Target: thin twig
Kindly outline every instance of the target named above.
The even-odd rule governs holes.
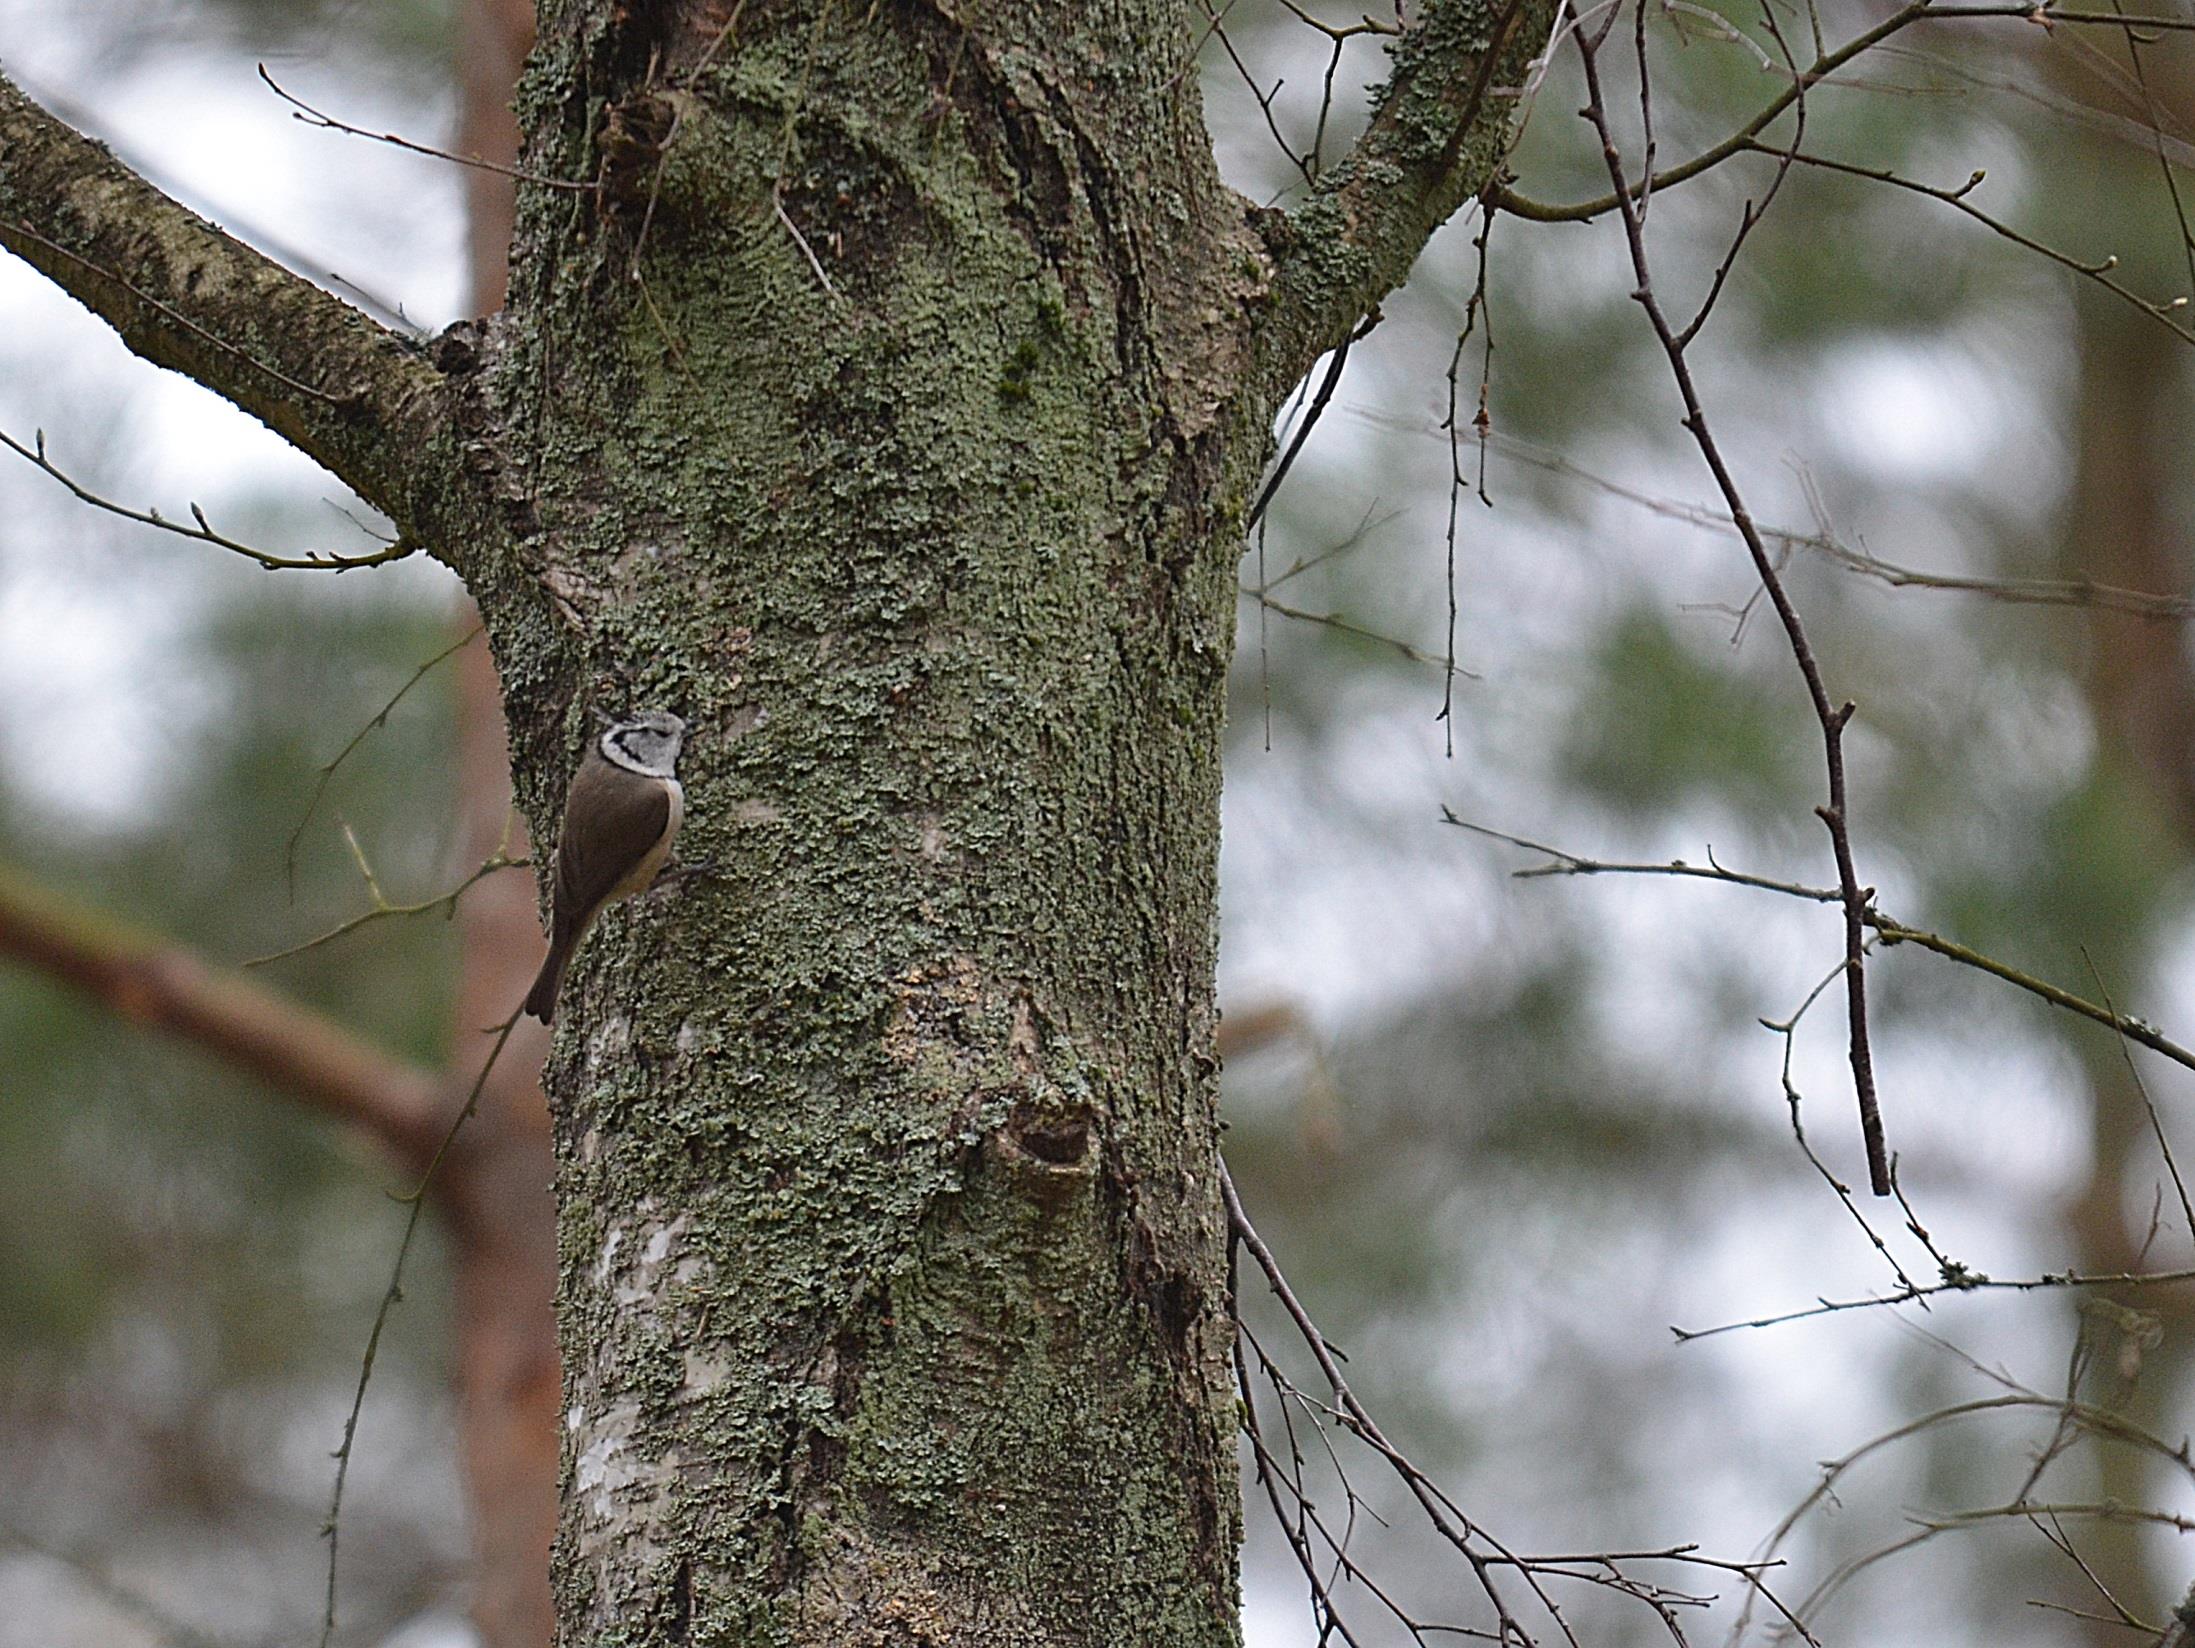
[[[1748,139],[1745,146],[1751,152],[1822,170],[1888,185],[1947,204],[2014,244],[2099,285],[2138,312],[2157,322],[2183,342],[2195,343],[2195,329],[2177,317],[2189,307],[2185,296],[2160,303],[2142,296],[2112,276],[2119,260],[2113,255],[2090,263],[2060,251],[1973,205],[1967,196],[1985,180],[1986,173],[1977,169],[1964,183],[1954,187],[1930,185],[1904,176],[1888,168],[1865,166]]]
[[[194,525],[186,525],[163,516],[156,510],[137,510],[96,494],[55,465],[48,457],[43,429],[36,431],[29,447],[0,430],[0,443],[55,480],[80,501],[121,518],[234,553],[268,570],[308,570],[338,572],[386,564],[416,554],[419,544],[402,535],[378,550],[356,555],[317,551],[294,557],[274,554],[228,537],[212,529],[203,508],[194,502],[188,506]]]
[[[1444,657],[1336,614],[1317,612],[1296,607],[1262,594],[1256,588],[1244,587],[1239,591],[1244,597],[1258,602],[1261,607],[1281,617],[1330,629],[1390,650],[1409,661],[1448,671],[1467,680],[1480,680],[1478,673],[1459,665],[1453,665]]]
[[[2123,1015],[1949,938],[1893,920],[1870,901],[1863,909],[1863,925],[1877,933],[1885,945],[1910,944],[1995,977],[2050,1004],[2096,1022],[2191,1070],[2195,1070],[2195,1052],[2166,1037],[2142,1019]],[[1699,879],[1767,891],[1820,904],[1841,903],[1840,891],[1733,871],[1717,864],[1695,865],[1679,859],[1665,863],[1629,863],[1592,860],[1459,818],[1444,807],[1443,820],[1461,829],[1546,855],[1552,862],[1512,873],[1519,879],[1559,876],[1617,874]]]
[[[2013,605],[2059,606],[2120,612],[2152,621],[2185,622],[2195,618],[2195,598],[2135,590],[2084,579],[1989,578],[1932,572],[1882,559],[1866,549],[1852,547],[1818,526],[1813,532],[1756,521],[1763,538],[1779,548],[1817,553],[1847,570],[1889,586],[1977,596]],[[1658,495],[1629,485],[1576,463],[1563,453],[1490,428],[1485,444],[1509,459],[1579,483],[1661,517],[1712,532],[1733,527],[1729,512],[1701,503]],[[1446,423],[1397,416],[1362,403],[1344,401],[1339,409],[1348,416],[1371,425],[1447,441]]]
[[[810,243],[785,209],[778,189],[772,188],[772,209],[777,220],[785,229],[803,255],[826,295],[842,303],[846,301],[831,280]]]
[[[411,916],[441,910],[453,913],[458,902],[476,883],[503,869],[531,867],[530,858],[512,858],[500,850],[481,863],[455,887],[444,893],[421,902],[402,904],[387,900],[369,869],[366,875],[372,907],[324,932],[283,949],[241,962],[242,967],[255,968],[288,959],[338,940],[367,925],[386,918]],[[365,865],[353,839],[353,852]]]
[[[2191,1242],[2195,1242],[2195,1205],[2191,1205],[2189,1194],[2174,1152],[2164,1131],[2157,1108],[2121,1033],[2115,1042],[2130,1077],[2143,1103],[2152,1132],[2178,1197]],[[2116,1008],[2093,957],[2084,945],[2082,955],[2094,980],[2104,1007],[2117,1019]]]
[[[324,1617],[318,1648],[327,1648],[336,1628],[340,1518],[357,1429],[383,1331],[402,1294],[402,1275],[437,1171],[450,1150],[465,1122],[474,1114],[488,1078],[524,1011],[515,1009],[497,1030],[496,1038],[463,1103],[429,1159],[416,1189],[396,1199],[407,1204],[409,1209],[389,1279],[374,1316],[340,1443],[333,1455],[337,1465],[328,1511],[321,1530],[328,1546]]]
[[[2086,1275],[2070,1270],[2019,1278],[1997,1278],[1971,1270],[1941,1282],[1899,1289],[1890,1293],[1836,1300],[1823,1298],[1810,1307],[1739,1321],[1730,1321],[1701,1331],[1670,1326],[1677,1343],[1685,1343],[1746,1329],[1762,1329],[1849,1311],[1894,1307],[1947,1294],[1995,1291],[2026,1292],[2113,1287],[2153,1287],[2195,1282],[2195,1269]]]
[[[1673,1609],[1706,1605],[1712,1598],[1668,1587],[1627,1572],[1623,1564],[1672,1562],[1736,1578],[1783,1617],[1806,1643],[1816,1642],[1794,1612],[1770,1589],[1765,1576],[1777,1560],[1733,1562],[1703,1556],[1691,1545],[1540,1556],[1509,1551],[1478,1527],[1380,1431],[1339,1372],[1339,1356],[1310,1318],[1249,1219],[1224,1163],[1219,1184],[1229,1218],[1228,1287],[1238,1330],[1233,1356],[1257,1475],[1308,1580],[1323,1633],[1353,1642],[1330,1580],[1321,1575],[1310,1545],[1314,1535],[1332,1552],[1334,1577],[1365,1586],[1418,1643],[1437,1633],[1518,1646],[1531,1641],[1492,1583],[1494,1570],[1508,1570],[1523,1581],[1569,1643],[1577,1643],[1558,1603],[1542,1582],[1560,1580],[1601,1586],[1652,1607],[1679,1648],[1687,1641]],[[1302,1480],[1303,1449],[1289,1419],[1299,1409],[1311,1418],[1348,1500],[1351,1523],[1363,1505],[1325,1434],[1328,1421],[1376,1451],[1402,1480],[1438,1532],[1469,1562],[1497,1612],[1497,1631],[1417,1620],[1371,1578],[1349,1553],[1347,1529],[1337,1534],[1321,1515]],[[1250,1252],[1333,1392],[1332,1402],[1320,1401],[1293,1383],[1259,1342],[1240,1312],[1238,1263],[1240,1251]],[[1287,1431],[1288,1459],[1270,1444],[1260,1421],[1246,1348],[1271,1386]]]
[[[1824,992],[1842,977],[1845,968],[1841,961],[1815,984],[1794,1012],[1784,1021],[1759,1020],[1760,1025],[1783,1038],[1783,1049],[1780,1075],[1794,1138],[1806,1160],[1835,1193],[1852,1219],[1891,1269],[1897,1284],[1906,1289],[1917,1285],[1861,1209],[1849,1186],[1824,1163],[1806,1136],[1801,1113],[1803,1101],[1792,1072],[1798,1024]],[[1896,1188],[1896,1165],[1893,1159],[1892,1180]]]
[[[1392,1466],[1443,1538],[1467,1561],[1494,1610],[1502,1632],[1524,1641],[1525,1635],[1492,1577],[1490,1562],[1470,1541],[1475,1529],[1445,1497],[1387,1438],[1355,1395],[1341,1371],[1334,1350],[1293,1292],[1271,1251],[1248,1218],[1225,1163],[1219,1165],[1220,1188],[1233,1236],[1253,1257],[1272,1292],[1297,1329],[1352,1429]]]
[[[275,81],[263,62],[256,65],[258,77],[280,98],[293,106],[292,118],[313,127],[361,137],[429,157],[480,170],[523,182],[556,189],[593,192],[599,187],[595,182],[564,179],[519,169],[472,155],[465,155],[410,140],[394,133],[374,132],[334,118],[289,92]]]
[[[477,622],[461,636],[421,664],[367,722],[359,728],[332,760],[321,766],[308,806],[287,839],[285,850],[285,875],[289,896],[294,902],[297,852],[301,840],[336,773],[376,728],[382,727],[398,704],[429,672],[484,633],[484,626]]]
[[[1727,139],[1689,160],[1635,181],[1616,175],[1617,192],[1578,204],[1552,205],[1530,200],[1503,186],[1492,194],[1491,203],[1499,209],[1538,222],[1584,222],[1615,209],[1620,200],[1634,200],[1644,193],[1661,190],[1699,175],[1741,153],[1810,87],[1828,79],[1845,65],[1904,28],[1938,14],[1927,0],[1911,0],[1894,14],[1833,51],[1825,53]],[[1573,37],[1585,49],[1597,49],[1597,43],[1587,42],[1581,30],[1573,29]],[[1565,14],[1575,21],[1576,13],[1570,8]]]

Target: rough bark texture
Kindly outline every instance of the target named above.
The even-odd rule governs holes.
[[[1236,1640],[1238,1519],[1215,1145],[1212,981],[1220,726],[1241,509],[1287,369],[1259,384],[1253,350],[1276,259],[1214,172],[1186,69],[1195,45],[1184,7],[1146,0],[1104,7],[988,7],[977,25],[945,6],[548,7],[523,107],[531,172],[601,179],[599,197],[523,190],[508,323],[484,351],[484,381],[532,509],[518,552],[571,627],[558,636],[487,605],[518,728],[520,785],[544,840],[584,706],[669,705],[690,720],[686,856],[721,869],[610,918],[580,961],[549,1081],[557,1116],[569,1478],[556,1573],[563,1641],[596,1643],[1225,1644]]]
[[[319,297],[277,283],[251,309],[144,310],[142,286],[196,304],[173,249],[205,228],[154,196],[149,247],[76,197],[48,212],[18,176],[112,165],[0,90],[0,203],[0,242],[37,252],[56,234],[133,261],[127,287],[54,256],[41,264],[156,357],[269,417],[460,570],[490,627],[534,840],[555,840],[557,803],[591,710],[658,704],[688,718],[686,859],[717,866],[610,913],[578,958],[548,1069],[557,1151],[566,1492],[555,1570],[560,1639],[570,1644],[1227,1645],[1236,1641],[1238,1512],[1216,1146],[1213,975],[1220,732],[1243,508],[1281,395],[1405,273],[1430,229],[1492,178],[1546,1],[1433,0],[1413,20],[1363,146],[1293,215],[1252,209],[1220,186],[1196,104],[1191,10],[1179,0],[794,7],[779,0],[568,0],[545,8],[519,111],[527,172],[590,187],[522,187],[509,307],[492,323],[454,328],[424,358],[349,316],[327,321],[330,379],[309,344]],[[266,351],[309,391],[291,406],[267,389]],[[259,279],[237,248],[189,265]]]
[[[750,4],[723,51],[724,16],[547,11],[531,89],[532,169],[606,178],[603,199],[525,201],[494,400],[526,419],[539,575],[582,619],[581,700],[671,705],[690,720],[686,856],[723,869],[607,921],[577,970],[555,1059],[569,1474],[557,1574],[563,1640],[594,1643],[1223,1644],[1235,1639],[1237,1519],[1211,1084],[1213,923],[1220,717],[1231,630],[1233,515],[1261,449],[1225,421],[1259,255],[1176,82],[1193,44],[1179,10],[1127,7],[1114,16],[992,13],[978,36],[936,8],[845,15]],[[523,792],[545,801],[560,789],[572,719],[521,721]],[[494,626],[508,676],[524,679],[543,638]]]

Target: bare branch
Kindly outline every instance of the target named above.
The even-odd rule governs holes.
[[[1528,199],[1503,185],[1490,194],[1490,206],[1536,222],[1584,222],[1615,209],[1621,199],[1639,202],[1654,192],[1691,179],[1748,150],[1752,142],[1804,96],[1807,89],[1829,79],[1847,64],[1908,26],[1941,14],[1925,0],[1911,0],[1897,12],[1831,51],[1823,53],[1804,70],[1789,76],[1789,84],[1728,138],[1684,162],[1623,183],[1624,195],[1613,192],[1582,203],[1553,205]]]
[[[445,445],[441,376],[414,345],[337,298],[243,245],[157,190],[0,77],[0,241],[113,327],[134,353],[193,379],[250,413],[343,479],[402,525],[422,517],[419,506],[454,465],[431,461]]]
[[[2071,256],[2029,236],[1972,204],[1968,197],[1985,179],[1985,173],[1976,170],[1963,184],[1948,187],[1925,184],[1889,169],[1865,166],[1750,140],[1743,146],[1750,152],[1777,159],[1782,166],[1797,164],[1883,184],[1933,199],[1953,207],[2016,245],[2096,283],[2185,342],[2195,342],[2195,330],[2179,317],[2188,309],[2185,297],[2161,302],[2145,298],[2113,277],[2118,261],[2114,255],[2091,262]]]
[[[2195,1070],[2195,1051],[2170,1040],[2142,1019],[2124,1015],[1939,934],[1905,925],[1885,915],[1870,897],[1862,912],[1862,924],[1878,934],[1884,945],[1911,944],[1997,978],[2062,1009],[2085,1017],[2191,1070]],[[1618,874],[1700,879],[1773,892],[1821,904],[1842,904],[1844,896],[1836,889],[1817,887],[1732,871],[1717,864],[1696,865],[1680,860],[1663,863],[1622,863],[1589,859],[1462,819],[1444,808],[1445,821],[1459,828],[1548,856],[1550,863],[1515,872],[1518,877]]]
[[[1819,522],[1812,531],[1757,520],[1755,529],[1780,550],[1801,550],[1820,555],[1847,570],[1889,586],[1977,596],[2010,605],[2055,606],[2121,612],[2149,620],[2181,623],[2195,618],[2195,599],[2096,583],[2088,579],[1998,578],[1934,572],[1882,559],[1864,547],[1846,543]],[[1728,510],[1644,491],[1578,464],[1563,453],[1490,428],[1481,437],[1486,446],[1506,458],[1570,480],[1664,518],[1710,531],[1729,529],[1735,523]],[[1449,441],[1446,422],[1390,414],[1360,402],[1340,401],[1341,414],[1372,426]]]
[[[455,1115],[433,1141],[415,1189],[399,1199],[408,1204],[408,1212],[387,1284],[378,1305],[364,1350],[353,1397],[334,1456],[336,1466],[329,1506],[320,1531],[328,1546],[323,1620],[318,1648],[328,1648],[337,1625],[341,1512],[359,1423],[382,1336],[394,1308],[401,1301],[404,1270],[420,1226],[428,1192],[466,1122],[475,1114],[485,1085],[524,1011],[519,1007],[495,1029],[495,1040]]]
[[[399,537],[378,550],[354,555],[309,551],[301,556],[283,556],[264,551],[214,531],[203,509],[195,503],[188,506],[194,525],[186,525],[161,515],[157,510],[138,511],[92,492],[53,463],[47,453],[44,431],[39,429],[29,447],[0,430],[0,445],[26,459],[82,502],[127,520],[216,547],[247,559],[268,570],[316,570],[336,572],[384,564],[414,554],[419,546],[409,538]]]
[[[1818,1641],[1765,1581],[1777,1561],[1729,1561],[1701,1555],[1693,1545],[1552,1555],[1523,1555],[1505,1548],[1472,1520],[1384,1434],[1340,1372],[1341,1355],[1313,1321],[1252,1223],[1223,1162],[1219,1184],[1229,1219],[1229,1296],[1238,1331],[1234,1354],[1243,1425],[1252,1445],[1257,1477],[1308,1582],[1324,1640],[1359,1641],[1339,1611],[1338,1581],[1362,1586],[1417,1644],[1439,1637],[1496,1642],[1507,1648],[1531,1648],[1532,1639],[1494,1582],[1496,1570],[1511,1572],[1523,1583],[1571,1648],[1579,1643],[1547,1581],[1596,1585],[1651,1607],[1678,1648],[1687,1642],[1675,1610],[1707,1606],[1714,1598],[1676,1589],[1632,1572],[1636,1564],[1673,1563],[1734,1578],[1777,1612],[1806,1644]],[[1494,1613],[1495,1630],[1418,1619],[1355,1559],[1348,1545],[1359,1511],[1380,1521],[1350,1482],[1328,1430],[1352,1436],[1379,1456],[1408,1490],[1428,1522],[1470,1567]],[[1322,1400],[1293,1381],[1262,1345],[1241,1311],[1238,1264],[1242,1252],[1250,1255],[1329,1386],[1331,1400]],[[1312,1497],[1303,1478],[1306,1454],[1293,1420],[1299,1413],[1309,1422],[1347,1501],[1348,1523],[1337,1533]],[[1251,1356],[1272,1390],[1285,1431],[1281,1447],[1273,1446],[1261,1419],[1250,1367]],[[1313,1537],[1330,1553],[1331,1577],[1323,1576]]]
[[[332,117],[284,88],[273,77],[263,62],[256,66],[259,79],[279,98],[292,106],[292,118],[313,127],[372,140],[430,158],[439,159],[514,180],[562,190],[593,193],[598,186],[594,182],[559,178],[515,168],[474,155],[459,153],[407,139],[396,133],[374,132]]]
[[[374,730],[385,725],[390,714],[409,692],[439,664],[470,644],[484,632],[484,626],[476,622],[454,641],[422,663],[368,721],[358,729],[333,759],[321,766],[306,810],[288,837],[285,848],[285,875],[287,888],[294,899],[298,846],[337,772]]]
[[[2047,27],[2056,23],[2114,27],[2130,33],[2138,29],[2195,30],[2195,19],[2147,16],[2139,17],[2058,8],[2016,0],[2005,3],[1931,4],[1929,0],[1912,1],[1833,50],[1823,51],[1804,69],[1786,74],[1790,84],[1756,111],[1736,132],[1685,161],[1626,182],[1625,193],[1636,202],[1656,191],[1690,180],[1748,151],[1773,154],[1779,151],[1755,142],[1810,89],[1828,80],[1853,61],[1916,23],[1991,19],[2023,21]],[[1584,222],[1616,209],[1619,197],[1615,191],[1583,202],[1555,204],[1531,199],[1502,184],[1490,193],[1489,205],[1531,221],[1549,223]]]
[[[1764,1328],[1845,1312],[1922,1302],[1942,1294],[1993,1291],[2027,1292],[2105,1287],[2175,1286],[2195,1281],[2195,1269],[2087,1275],[2072,1271],[2019,1278],[1995,1278],[1968,1269],[1935,1284],[1902,1287],[1885,1294],[1838,1300],[1820,1299],[1813,1306],[1698,1330],[1671,1327],[1672,1334],[1680,1344],[1746,1329]]]
[[[371,1048],[337,1023],[238,976],[211,966],[186,949],[128,928],[35,887],[0,868],[0,952],[107,1006],[121,1017],[159,1028],[374,1136],[401,1164],[415,1169],[434,1149],[443,1088],[438,1078]]]
[[[405,904],[388,899],[351,831],[344,832],[366,883],[371,902],[369,908],[323,932],[277,951],[243,961],[245,968],[255,968],[297,956],[340,939],[378,920],[436,912],[454,916],[456,905],[466,892],[486,877],[503,869],[531,867],[530,858],[511,857],[501,850],[484,861],[449,891],[422,901]]]
[[[1853,850],[1842,738],[1857,706],[1852,702],[1834,703],[1803,624],[1711,430],[1686,355],[1690,334],[1679,337],[1654,289],[1642,217],[1644,199],[1626,192],[1625,173],[1602,92],[1596,42],[1580,31],[1573,35],[1586,83],[1587,105],[1581,113],[1595,131],[1612,184],[1637,284],[1631,296],[1640,304],[1666,357],[1686,412],[1683,421],[1722,495],[1764,591],[1785,634],[1822,736],[1828,800],[1814,810],[1829,834],[1845,923],[1849,1056],[1872,1190],[1878,1196],[1890,1196],[1889,1160],[1877,1100],[1867,1009],[1864,934],[1874,889],[1860,885]],[[1574,0],[1562,0],[1565,19],[1577,21]],[[1803,131],[1803,84],[1794,90]]]
[[[2195,1242],[2195,1204],[2191,1204],[2188,1188],[2152,1097],[2122,1033],[2116,1042],[2121,1058],[2143,1104],[2152,1133],[2177,1194],[2191,1242]],[[2084,946],[2082,954],[2105,1008],[2116,1018],[2117,1009],[2093,957]]]
[[[1264,593],[1256,586],[1243,586],[1239,592],[1243,597],[1256,602],[1261,609],[1290,620],[1323,627],[1392,651],[1407,661],[1441,669],[1449,675],[1477,681],[1477,673],[1399,638],[1374,630],[1338,614],[1311,611],[1284,603]]]

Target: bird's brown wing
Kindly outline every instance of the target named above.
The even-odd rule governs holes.
[[[575,775],[567,801],[564,826],[559,845],[555,913],[560,938],[581,925],[616,889],[622,877],[660,840],[669,822],[671,803],[666,785],[623,771],[591,754]],[[575,842],[570,821],[577,816],[591,819],[584,841]]]

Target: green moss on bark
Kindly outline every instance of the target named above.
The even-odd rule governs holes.
[[[950,6],[568,0],[548,5],[521,102],[534,173],[597,180],[595,192],[524,189],[509,313],[478,342],[468,454],[496,498],[500,553],[482,556],[483,605],[508,687],[520,794],[543,841],[590,706],[668,705],[690,721],[682,857],[718,868],[611,912],[577,961],[548,1078],[558,1139],[569,1488],[556,1569],[567,1642],[1233,1648],[1239,1523],[1215,1150],[1213,967],[1220,736],[1240,524],[1289,357],[1408,253],[1362,239],[1368,216],[1327,197],[1267,239],[1214,175],[1192,88],[1188,13],[1172,0],[986,6],[977,25]],[[1367,167],[1418,165],[1485,11],[1458,0]]]
[[[691,721],[683,853],[721,871],[612,913],[579,961],[550,1078],[558,1120],[571,1473],[558,1576],[567,1632],[594,1643],[1233,1643],[1237,1517],[1212,1149],[1211,965],[1219,721],[1233,594],[1210,500],[1240,492],[1258,452],[1229,456],[1206,406],[1181,407],[1143,250],[1186,183],[1167,137],[1186,118],[1146,64],[1126,91],[1164,121],[1105,148],[1029,44],[963,34],[940,12],[809,15],[761,6],[714,57],[675,21],[638,51],[584,7],[550,15],[530,94],[539,139],[568,176],[595,134],[664,131],[667,143],[594,211],[529,201],[495,394],[531,416],[537,533],[521,549],[571,610],[577,677],[597,701],[669,703]],[[518,705],[523,789],[546,836],[570,714]],[[1171,7],[1087,29],[1179,28]]]

